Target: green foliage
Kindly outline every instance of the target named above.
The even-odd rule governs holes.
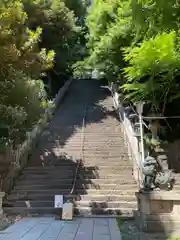
[[[66,5],[70,10],[74,12],[74,13],[77,18],[82,20],[83,22],[83,19],[86,14],[86,10],[90,3],[90,0],[89,1],[87,0],[75,0],[77,1],[69,0],[64,0],[64,1]]]
[[[165,33],[159,34],[152,38],[145,40],[136,47],[132,48],[128,48],[125,50],[124,59],[130,64],[124,70],[127,82],[123,87],[126,93],[131,92],[126,96],[134,101],[144,101],[153,103],[157,108],[161,101],[167,101],[171,99],[169,97],[167,100],[167,95],[174,95],[176,91],[176,82],[173,80],[180,74],[179,50],[174,39],[175,39],[176,35],[175,31],[171,31],[170,33]]]
[[[135,26],[137,34],[143,35],[148,36],[153,36],[159,33],[160,32],[172,29],[176,30],[179,28],[180,14],[180,1],[178,0],[167,1],[161,0],[132,0],[132,10],[134,26]]]
[[[174,67],[178,67],[179,63],[178,58],[175,47],[175,40],[174,42],[175,36],[176,36],[174,31],[171,31],[173,32],[159,34],[154,37],[150,38],[149,40],[145,40],[136,47],[132,48],[127,48],[127,50],[125,50],[125,54],[124,59],[129,62],[129,66],[124,69],[125,72],[128,80],[131,80],[138,79],[144,76],[149,75],[155,75],[166,72],[173,71]]]
[[[1,22],[0,31],[0,53],[1,57],[0,62],[0,126],[5,126],[9,133],[8,137],[3,136],[3,131],[4,127],[2,128],[0,142],[4,144],[11,141],[15,144],[22,142],[26,135],[26,132],[31,130],[33,125],[36,124],[44,113],[44,109],[50,106],[50,102],[48,102],[43,82],[40,80],[43,73],[51,69],[52,67],[59,71],[64,71],[71,68],[71,66],[78,57],[78,53],[81,43],[79,39],[83,37],[81,30],[81,25],[77,19],[84,15],[86,10],[86,5],[80,0],[75,2],[72,0],[52,0],[48,1],[36,0],[2,0],[0,3],[0,18]]]
[[[152,104],[158,112],[164,113],[165,109],[167,103],[175,99],[180,97],[177,88],[178,84],[177,79],[180,73],[179,43],[174,40],[178,38],[174,30],[169,33],[164,33],[158,34],[154,37],[149,39],[150,40],[145,40],[136,47],[126,49],[124,58],[130,65],[124,69],[126,80],[128,81],[122,86],[126,93],[126,97],[133,101],[144,101]]]
[[[180,240],[180,237],[171,237],[167,240]]]
[[[120,88],[124,90],[125,97],[132,101],[144,101],[152,105],[152,107],[164,114],[167,104],[180,98],[178,78],[180,74],[179,48],[180,44],[179,32],[180,18],[180,1],[150,0],[125,0],[121,1],[115,0],[108,1],[104,0],[94,0],[88,13],[86,23],[89,30],[87,47],[89,54],[88,58],[85,60],[85,64],[97,69],[105,74],[109,81],[115,81],[124,86]]]
[[[53,66],[54,52],[39,48],[38,43],[42,30],[38,27],[33,31],[26,26],[26,22],[28,18],[22,2],[17,0],[18,1],[1,1],[0,16],[1,21],[0,34],[0,52],[1,56],[0,65],[0,119],[0,123],[5,125],[9,130],[9,137],[13,142],[17,143],[21,140],[28,128],[34,124],[43,112],[41,105],[41,100],[47,96],[40,96],[39,93],[43,91],[39,84],[40,83],[32,80],[34,79],[38,79],[43,71]]]
[[[81,36],[81,27],[77,20],[80,15],[85,13],[86,9],[81,0],[76,1],[70,0],[52,0],[48,1],[36,0],[23,0],[25,7],[25,9],[29,17],[28,21],[27,21],[30,28],[34,28],[39,26],[43,29],[42,33],[40,46],[48,49],[52,49],[56,52],[55,61],[55,69],[57,72],[61,71],[65,71],[70,68],[73,63],[77,60],[78,56],[79,44],[79,40]]]
[[[131,41],[133,33],[132,28],[132,17],[130,13],[130,3],[127,1],[121,1],[113,0],[110,2],[101,0],[103,1],[94,1],[90,9],[89,15],[86,22],[89,29],[88,44],[89,51],[90,55],[88,62],[91,66],[99,69],[99,71],[105,72],[106,77],[114,81],[117,78],[121,75],[120,67],[124,66],[124,63],[122,53],[122,47],[128,46]]]

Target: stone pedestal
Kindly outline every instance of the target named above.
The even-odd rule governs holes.
[[[148,232],[155,232],[172,233],[178,230],[180,230],[180,195],[172,191],[166,192],[168,191],[155,191],[151,192],[137,192],[136,195],[138,203],[138,210],[136,214],[136,220],[137,224],[141,231]]]

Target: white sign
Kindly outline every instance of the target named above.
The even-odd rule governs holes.
[[[56,208],[62,208],[63,206],[63,195],[55,195],[55,199],[54,206]]]

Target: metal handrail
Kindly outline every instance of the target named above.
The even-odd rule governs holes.
[[[84,133],[85,123],[87,112],[87,105],[86,105],[83,117],[81,131],[81,139],[80,154],[80,160],[77,161],[77,164],[75,174],[74,176],[72,188],[70,192],[70,195],[72,195],[74,191],[77,179],[78,173],[79,167],[80,169],[81,164],[84,160]]]

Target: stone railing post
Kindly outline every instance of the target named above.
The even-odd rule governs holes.
[[[3,212],[2,206],[3,198],[5,195],[5,193],[4,192],[0,192],[0,218],[2,216]]]

